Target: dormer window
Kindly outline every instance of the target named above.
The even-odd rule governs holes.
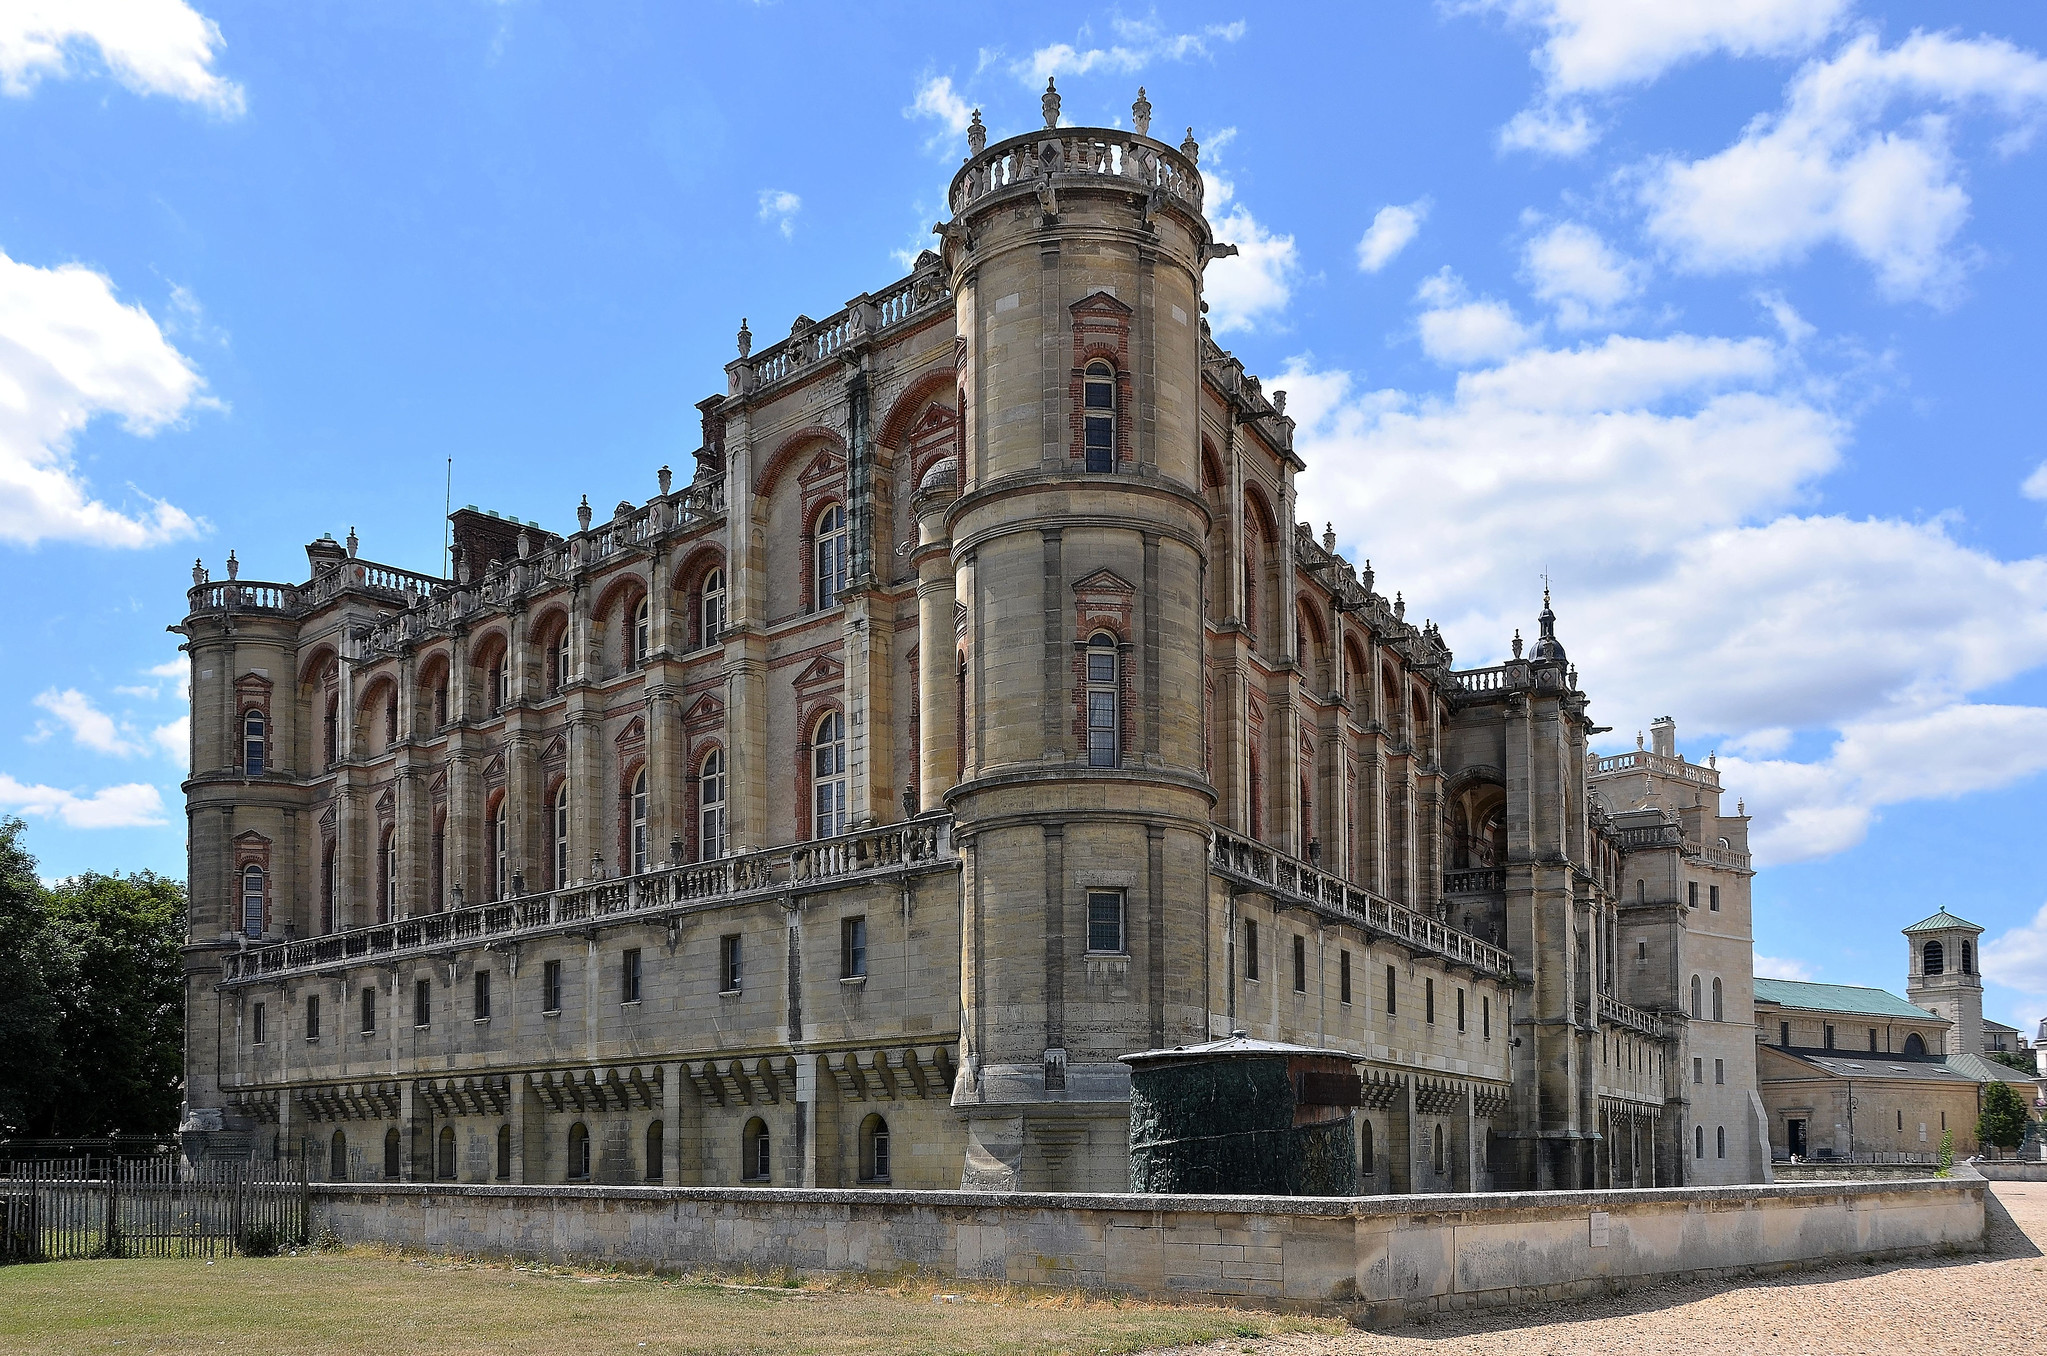
[[[1114,371],[1107,362],[1096,361],[1086,368],[1084,386],[1084,431],[1085,469],[1091,473],[1112,472],[1115,468],[1116,387]]]

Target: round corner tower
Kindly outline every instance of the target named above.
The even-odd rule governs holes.
[[[944,512],[957,594],[962,720],[960,781],[948,796],[965,862],[962,944],[963,1073],[954,1098],[970,1125],[964,1184],[1017,1189],[1124,1189],[1129,1077],[1120,1055],[1208,1038],[1203,968],[1211,791],[1203,761],[1203,543],[1210,515],[1199,493],[1202,272],[1213,251],[1192,135],[1177,149],[1147,136],[1149,106],[1139,98],[1137,132],[1057,126],[1058,95],[1047,86],[1045,128],[988,146],[976,114],[968,159],[950,185],[951,221],[939,228],[955,301],[962,441],[956,498]]]

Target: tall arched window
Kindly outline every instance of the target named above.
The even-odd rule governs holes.
[[[722,570],[713,568],[706,576],[701,589],[700,615],[701,643],[705,646],[717,644],[725,627],[726,615],[726,588]]]
[[[569,625],[565,620],[553,641],[554,680],[553,690],[558,693],[564,690],[572,673],[571,633]]]
[[[1695,1158],[1703,1160],[1704,1156],[1704,1126],[1695,1126]]]
[[[493,874],[491,895],[501,899],[509,896],[509,862],[508,855],[509,841],[508,806],[506,798],[501,798],[492,814],[491,825],[491,845]]]
[[[646,1181],[661,1183],[664,1177],[664,1125],[659,1119],[649,1124],[645,1133],[645,1155],[644,1174]]]
[[[1925,943],[1923,950],[1923,974],[1931,976],[1944,974],[1944,950],[1942,945],[1937,939]]]
[[[754,1116],[744,1127],[742,1145],[742,1179],[749,1181],[765,1183],[771,1180],[771,1158],[770,1135],[764,1120]]]
[[[1974,959],[1972,943],[1966,939],[1961,942],[1961,974],[1974,974]]]
[[[590,1157],[589,1134],[585,1125],[579,1121],[569,1128],[567,1142],[567,1177],[571,1180],[587,1180],[590,1175]]]
[[[438,1146],[436,1174],[440,1180],[452,1180],[456,1179],[457,1153],[457,1138],[453,1126],[444,1126],[438,1136]]]
[[[348,1160],[346,1138],[343,1130],[336,1129],[330,1141],[330,1159],[329,1180],[338,1182],[347,1180],[347,1172]]]
[[[698,848],[699,860],[710,861],[723,856],[726,850],[726,790],[725,763],[721,749],[713,749],[705,757],[700,767],[698,782],[699,827]]]
[[[380,841],[378,868],[379,875],[378,918],[379,923],[394,921],[396,916],[395,901],[397,874],[397,859],[395,826],[385,828]]]
[[[491,714],[501,714],[510,701],[510,671],[504,655],[500,653],[490,661],[488,672],[488,685],[491,704]]]
[[[846,745],[844,719],[841,713],[834,711],[826,714],[816,725],[813,740],[813,838],[820,839],[832,837],[844,832],[846,816]]]
[[[648,776],[644,767],[636,775],[632,784],[630,800],[630,860],[632,873],[637,875],[647,870],[648,820]]]
[[[643,595],[634,609],[632,619],[629,661],[634,668],[644,665],[651,651],[651,599]]]
[[[1715,977],[1712,983],[1712,1015],[1714,1021],[1724,1021],[1723,983],[1721,978]]]
[[[1115,636],[1105,632],[1096,634],[1090,639],[1086,655],[1086,721],[1088,760],[1090,766],[1114,768],[1120,765],[1120,659]]]
[[[252,709],[245,714],[243,731],[244,745],[243,772],[245,776],[253,777],[263,775],[265,768],[266,734],[264,717],[261,711]]]
[[[819,514],[814,525],[815,559],[815,611],[833,607],[847,586],[849,566],[847,522],[844,506],[832,503]]]
[[[1702,980],[1698,975],[1694,975],[1690,982],[1690,1016],[1695,1019],[1700,1019],[1704,1017],[1703,992]]]
[[[1357,1119],[1357,1128],[1360,1163],[1360,1177],[1369,1180],[1376,1178],[1376,1166],[1373,1125],[1372,1121],[1361,1116]]]
[[[1434,1128],[1434,1170],[1440,1176],[1447,1172],[1447,1139],[1444,1126],[1439,1122]]]
[[[509,1180],[511,1173],[512,1141],[511,1130],[509,1124],[501,1124],[497,1131],[496,1142],[496,1176],[498,1180]]]
[[[1085,469],[1089,472],[1112,472],[1115,468],[1116,387],[1114,371],[1107,362],[1097,361],[1086,366],[1084,386],[1084,433]]]
[[[879,1114],[869,1114],[860,1125],[859,1160],[859,1179],[866,1182],[890,1182],[890,1132],[887,1122]]]
[[[245,867],[242,874],[242,921],[244,934],[251,938],[259,938],[263,935],[265,918],[265,884],[263,868],[252,864]]]
[[[387,1130],[384,1141],[383,1164],[383,1175],[388,1180],[395,1180],[400,1176],[401,1160],[401,1141],[400,1132],[394,1127]]]
[[[557,791],[551,812],[551,845],[552,889],[564,889],[569,883],[569,829],[570,809],[569,788],[566,780]]]

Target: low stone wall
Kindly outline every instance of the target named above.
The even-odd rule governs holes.
[[[786,1268],[805,1273],[889,1273],[912,1269],[965,1280],[1105,1288],[1143,1295],[1334,1313],[1374,1326],[1402,1322],[1430,1311],[1534,1302],[1605,1293],[1652,1281],[1788,1270],[1841,1260],[1981,1250],[1985,1181],[1960,1165],[1953,1179],[1606,1191],[1341,1198],[1221,1197],[735,1189],[338,1184],[313,1186],[313,1227],[349,1242],[377,1242],[427,1250],[670,1268]]]
[[[1773,1165],[1774,1179],[1779,1182],[1916,1180],[1935,1177],[1939,1170],[1935,1165],[1856,1164],[1811,1161],[1803,1163],[1778,1163]]]
[[[2006,1160],[2002,1161],[1978,1161],[1970,1164],[1980,1175],[1991,1181],[2047,1182],[2047,1162]]]

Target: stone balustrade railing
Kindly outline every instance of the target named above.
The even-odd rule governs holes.
[[[733,393],[756,393],[771,385],[810,370],[813,365],[861,339],[922,317],[936,306],[950,302],[951,293],[934,255],[929,263],[877,294],[864,294],[821,322],[800,318],[788,338],[732,363]]]
[[[1750,854],[1727,848],[1722,848],[1717,846],[1702,846],[1695,855],[1707,865],[1741,871],[1752,870]]]
[[[1506,686],[1508,669],[1505,665],[1485,668],[1455,671],[1450,675],[1461,689],[1470,692],[1484,692],[1500,690]]]
[[[1302,904],[1396,940],[1416,950],[1430,953],[1500,979],[1512,980],[1515,968],[1509,952],[1255,842],[1219,829],[1213,832],[1210,871],[1231,881],[1263,890],[1281,903]]]
[[[558,890],[481,903],[309,939],[244,947],[225,956],[224,983],[247,982],[436,952],[489,942],[513,941],[632,919],[665,921],[696,910],[745,903],[779,894],[807,892],[889,875],[942,869],[956,864],[949,817],[935,816],[827,839],[732,856],[710,862],[673,864],[631,876],[579,884]]]
[[[1622,850],[1639,850],[1670,847],[1682,849],[1684,845],[1682,828],[1677,823],[1619,829],[1613,834]]]
[[[1717,769],[1693,764],[1682,758],[1675,758],[1640,749],[1613,756],[1594,756],[1592,769],[1593,775],[1606,775],[1637,770],[1646,770],[1707,787],[1719,789],[1720,783]]]
[[[1658,1041],[1672,1039],[1671,1023],[1661,1014],[1628,1005],[1603,992],[1598,998],[1598,1016],[1607,1023],[1629,1028]]]
[[[1203,211],[1205,186],[1192,160],[1167,144],[1128,132],[1103,129],[1046,128],[1002,141],[969,158],[951,183],[948,199],[955,216],[982,198],[1023,183],[1080,176],[1118,179],[1148,192],[1154,190],[1184,202],[1197,215]]]
[[[1444,890],[1446,894],[1497,892],[1505,890],[1506,874],[1505,868],[1455,869],[1444,874]]]

